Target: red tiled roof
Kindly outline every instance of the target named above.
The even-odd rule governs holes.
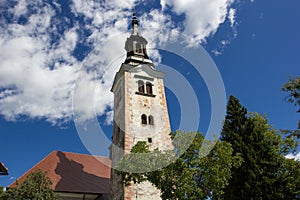
[[[47,156],[24,174],[16,180],[20,183],[32,172],[38,169],[40,169],[47,172],[47,176],[51,179],[53,189],[58,192],[71,192],[75,193],[96,194],[109,194],[110,190],[109,183],[110,185],[110,168],[111,162],[109,158],[104,157],[73,153],[57,151],[53,151]],[[16,181],[9,186],[10,187],[16,187]]]

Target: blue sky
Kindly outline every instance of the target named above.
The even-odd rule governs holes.
[[[292,76],[299,75],[300,63],[299,49],[300,44],[299,9],[300,3],[296,0],[275,0],[271,2],[264,0],[234,1],[217,0],[213,1],[202,0],[182,1],[178,0],[172,1],[168,0],[134,1],[114,0],[106,2],[76,0],[72,1],[31,1],[27,0],[13,1],[1,0],[0,5],[0,50],[0,123],[1,131],[0,148],[1,152],[0,159],[9,169],[9,176],[0,176],[0,185],[6,186],[30,168],[53,150],[57,150],[81,153],[89,153],[80,138],[74,124],[74,113],[79,115],[82,121],[92,118],[95,113],[98,117],[98,122],[109,139],[111,133],[112,97],[110,90],[114,75],[124,58],[124,43],[130,32],[130,22],[133,8],[135,6],[140,23],[140,32],[148,41],[151,48],[161,47],[170,40],[180,42],[187,46],[196,46],[201,44],[215,62],[222,76],[227,96],[234,95],[251,111],[266,114],[269,121],[276,129],[295,129],[299,118],[296,112],[296,108],[284,101],[285,94],[279,88]],[[190,76],[184,76],[193,83],[199,81],[198,85],[194,85],[200,105],[201,114],[200,131],[206,132],[210,116],[210,105],[208,92],[204,82]],[[172,129],[177,129],[180,122],[179,103],[175,94],[167,88],[167,97]],[[150,56],[157,61],[161,57],[154,51],[150,52]],[[73,108],[74,87],[79,104]],[[189,70],[182,68],[182,74],[189,74]],[[169,65],[177,65],[171,61]]]

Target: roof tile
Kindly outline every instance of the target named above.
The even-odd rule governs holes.
[[[109,158],[99,156],[95,156],[84,154],[78,154],[74,153],[57,151],[53,151],[47,156],[24,174],[16,180],[20,183],[31,173],[38,169],[42,170],[47,172],[47,176],[51,179],[53,189],[58,192],[67,192],[97,194],[102,194],[104,193],[109,194],[110,186],[109,188],[110,178],[110,170],[111,162]],[[10,187],[16,187],[16,181],[9,186]]]

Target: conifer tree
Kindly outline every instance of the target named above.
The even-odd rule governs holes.
[[[231,143],[233,148],[233,155],[240,155],[243,161],[241,165],[233,169],[229,183],[224,192],[224,199],[287,199],[288,194],[295,199],[300,197],[294,192],[297,187],[295,184],[300,180],[297,177],[292,180],[288,175],[288,170],[292,168],[295,169],[292,165],[296,165],[300,167],[299,162],[295,161],[287,161],[283,153],[289,152],[295,146],[287,139],[283,139],[279,133],[269,125],[266,118],[256,113],[248,114],[246,108],[242,106],[237,98],[231,96],[227,106],[227,112],[221,136],[221,140]],[[293,172],[294,175],[299,174],[299,171],[295,170]]]

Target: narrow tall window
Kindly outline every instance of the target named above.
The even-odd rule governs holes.
[[[144,84],[144,82],[140,80],[138,82],[138,92],[143,93],[145,93]]]
[[[150,125],[154,125],[154,119],[152,115],[149,115],[148,117],[148,121]]]
[[[147,124],[147,117],[144,113],[141,117],[141,123],[143,124]]]
[[[152,94],[152,84],[149,82],[147,82],[146,85],[146,90],[147,94]]]

